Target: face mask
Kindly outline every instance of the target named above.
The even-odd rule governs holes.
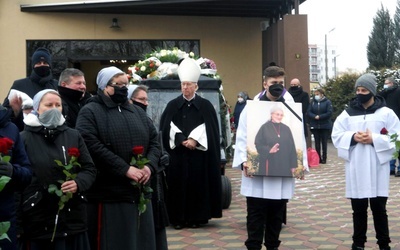
[[[39,121],[44,127],[52,129],[55,128],[60,125],[60,122],[62,114],[58,109],[54,108],[51,109],[46,111],[39,115]]]
[[[122,104],[126,102],[128,98],[127,99],[128,92],[128,88],[124,86],[125,87],[121,87],[113,86],[114,90],[114,94],[109,96],[114,103],[118,104]]]
[[[298,86],[291,86],[290,89],[291,91],[295,91],[295,90],[299,89],[300,85]]]
[[[239,103],[241,103],[245,100],[244,99],[240,97],[237,99]]]
[[[147,105],[145,105],[142,103],[132,100],[132,103],[137,106],[138,106],[144,110],[146,113],[147,107]]]
[[[361,94],[357,94],[357,100],[362,104],[363,104],[369,101],[373,95],[374,94],[370,93],[365,95]]]
[[[283,91],[284,88],[282,84],[274,84],[269,87],[268,91],[272,96],[276,97],[280,97],[282,95]]]
[[[390,87],[388,85],[384,85],[383,88],[386,89]]]
[[[50,67],[48,66],[39,66],[41,67],[36,67],[33,69],[36,74],[41,77],[45,77],[49,75],[50,75]]]
[[[322,98],[318,95],[317,95],[313,98],[317,101],[318,101]]]

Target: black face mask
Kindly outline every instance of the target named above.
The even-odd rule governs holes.
[[[272,96],[276,97],[280,97],[282,95],[284,88],[282,84],[274,84],[269,87],[268,91]]]
[[[126,102],[128,98],[127,99],[128,92],[128,88],[124,86],[125,87],[121,87],[113,86],[114,90],[114,94],[109,96],[114,103],[118,104],[122,104]]]
[[[50,67],[48,66],[39,66],[41,67],[36,67],[33,69],[36,74],[41,77],[45,77],[49,75],[50,75]]]
[[[289,88],[291,89],[289,90],[294,91],[300,88],[300,84],[299,86],[293,86]]]
[[[146,113],[147,107],[147,105],[145,105],[142,103],[132,100],[132,102],[133,104],[138,106],[144,110]]]
[[[369,101],[373,95],[371,92],[370,93],[365,95],[361,94],[357,94],[357,100],[362,104],[363,104]]]

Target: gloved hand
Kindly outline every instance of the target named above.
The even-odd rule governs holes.
[[[0,177],[3,176],[13,177],[12,176],[13,172],[13,168],[12,164],[11,164],[7,162],[0,161]]]
[[[159,164],[162,166],[168,166],[169,164],[169,154],[166,152],[164,152],[162,156],[161,156],[159,160]]]

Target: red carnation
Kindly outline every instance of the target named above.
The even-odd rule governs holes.
[[[132,149],[132,151],[134,155],[142,155],[144,151],[144,147],[142,146],[134,146]]]
[[[4,154],[2,155],[6,155],[10,152],[9,151],[12,147],[14,143],[13,140],[10,139],[6,137],[2,137],[4,138],[0,138],[0,153]]]
[[[73,156],[77,158],[80,156],[80,153],[78,148],[69,148],[68,151],[68,155],[72,157]]]
[[[388,133],[387,129],[384,127],[383,127],[380,132],[380,134],[385,135],[389,134]]]

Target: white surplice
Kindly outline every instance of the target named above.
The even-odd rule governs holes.
[[[352,198],[388,197],[390,174],[390,165],[389,163],[392,158],[395,151],[395,147],[394,143],[390,141],[389,135],[400,132],[400,123],[398,118],[392,110],[386,107],[378,108],[373,114],[366,114],[350,116],[345,110],[337,117],[332,130],[332,140],[334,145],[338,151],[338,156],[345,159],[346,187],[346,198]],[[352,146],[350,145],[353,136],[356,132],[361,131],[365,132],[368,128],[372,133],[373,144],[366,144],[358,143]],[[382,127],[386,129],[390,133],[387,135],[381,134]]]

